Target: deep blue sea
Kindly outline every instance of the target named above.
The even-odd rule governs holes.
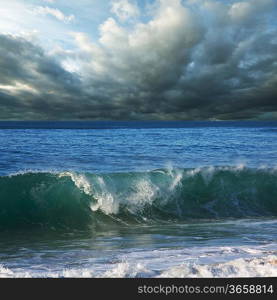
[[[0,122],[0,277],[244,277],[277,276],[277,122],[220,121],[214,122],[108,122]]]

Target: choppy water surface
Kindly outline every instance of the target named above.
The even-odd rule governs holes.
[[[74,123],[17,123],[0,122],[0,276],[5,277],[196,277],[277,276],[277,138],[277,122],[171,122],[130,123],[126,122]]]

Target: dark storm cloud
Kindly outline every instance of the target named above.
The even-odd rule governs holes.
[[[276,3],[270,0],[262,0],[234,1],[233,5],[214,1],[191,0],[184,3],[178,0],[167,1],[160,0],[153,9],[151,22],[145,23],[134,23],[131,29],[111,18],[100,26],[100,37],[98,43],[92,43],[84,33],[76,33],[75,37],[78,48],[74,52],[62,51],[54,56],[49,56],[38,46],[20,38],[0,34],[0,119],[166,119],[170,120],[179,119],[269,119],[277,117],[277,25],[273,20],[276,15]],[[78,73],[71,73],[61,66],[64,60],[78,66]]]

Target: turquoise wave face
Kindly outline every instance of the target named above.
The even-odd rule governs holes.
[[[277,169],[253,169],[242,167],[206,167],[197,169],[163,169],[140,173],[84,174],[70,172],[56,173],[25,173],[0,177],[0,228],[46,227],[51,228],[88,228],[110,224],[118,223],[130,224],[140,222],[140,223],[185,221],[195,219],[238,218],[242,217],[277,216]]]

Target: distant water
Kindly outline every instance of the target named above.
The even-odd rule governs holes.
[[[0,122],[0,277],[234,277],[277,276],[277,122],[221,122]]]

